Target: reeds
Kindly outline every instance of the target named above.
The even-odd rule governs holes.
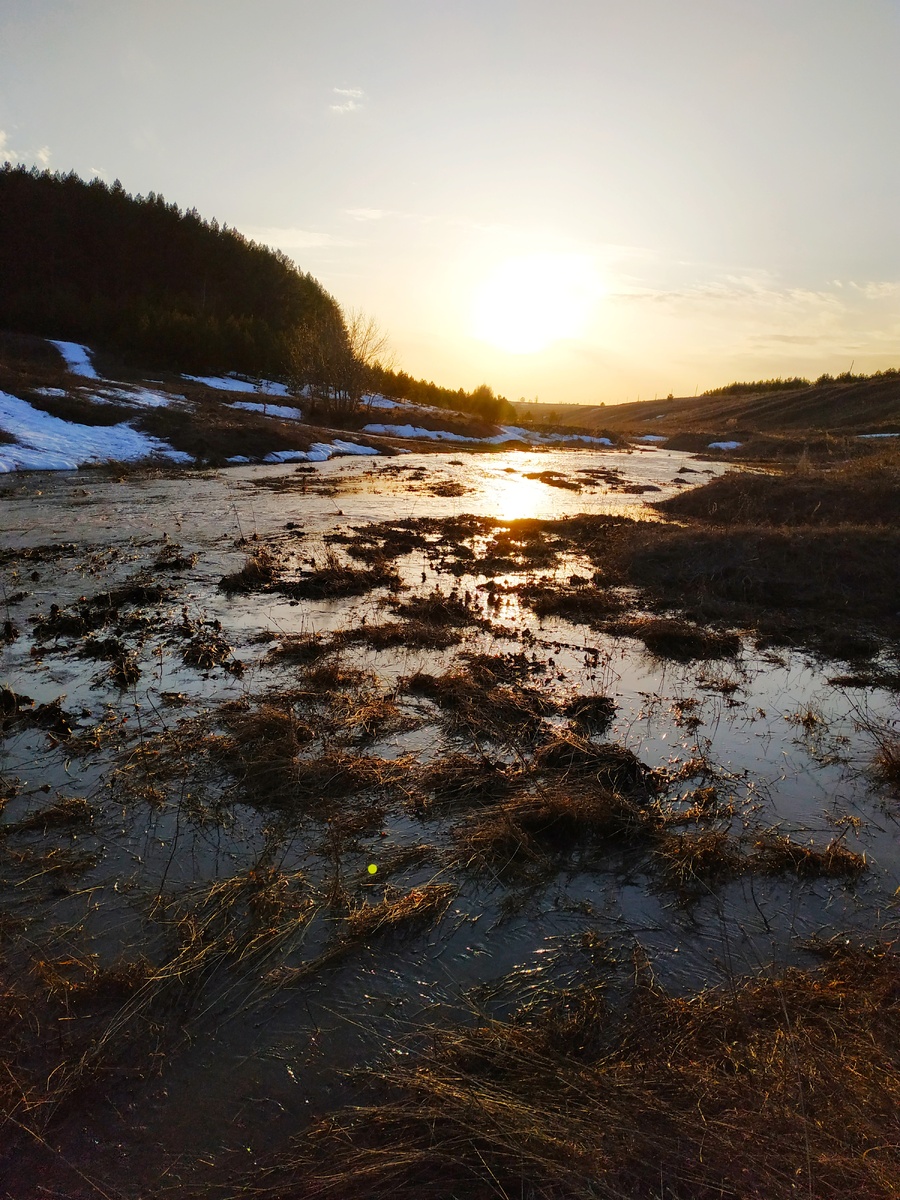
[[[534,1200],[722,1200],[726,1197],[766,1200],[840,1200],[849,1195],[886,1200],[900,1193],[900,1155],[895,1134],[900,1101],[900,1011],[896,1002],[898,961],[891,953],[832,948],[824,966],[677,998],[639,980],[626,1007],[613,1011],[597,983],[549,996],[544,1010],[435,1034],[433,1050],[381,1076],[377,1099],[318,1126],[268,1180],[258,1179],[263,1197],[359,1197],[363,1199],[529,1196]]]

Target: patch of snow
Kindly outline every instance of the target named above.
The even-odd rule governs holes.
[[[218,390],[248,393],[286,397],[290,395],[286,385],[280,382],[265,380],[257,380],[253,381],[239,378],[234,375],[215,377],[200,377],[183,373],[182,378]]]
[[[378,435],[405,438],[416,438],[432,440],[443,440],[463,443],[477,441],[452,432],[439,430],[430,430],[408,424],[404,425],[398,425],[374,423],[363,426],[363,432]]]
[[[38,394],[50,397],[65,397],[67,394],[66,390],[52,387],[47,387],[45,388],[37,388],[33,390]]]
[[[263,458],[263,463],[272,464],[307,461],[309,456],[306,451],[298,450],[284,450],[271,452]]]
[[[148,408],[166,407],[176,400],[184,401],[186,397],[179,394],[158,391],[138,386],[132,388],[120,387],[104,389],[103,393],[94,394],[89,398],[98,402],[121,401]]]
[[[900,437],[900,433],[886,432],[888,433],[874,433],[857,435],[858,438],[868,439],[895,438]]]
[[[636,441],[651,443],[660,443],[668,440],[667,436],[650,434],[644,434],[646,435],[641,435],[635,438]]]
[[[498,445],[513,441],[521,441],[531,444],[545,445],[578,444],[612,446],[613,442],[608,438],[589,435],[541,434],[519,427],[503,426],[500,433],[484,438],[470,437],[442,430],[431,430],[409,424],[404,425],[384,424],[368,424],[363,427],[363,432],[378,435],[405,438],[416,438],[445,441],[475,445]]]
[[[48,339],[57,349],[65,361],[68,368],[72,373],[86,378],[97,379],[101,378],[93,367],[90,358],[90,352],[87,347],[76,343]]]
[[[381,409],[392,409],[406,406],[402,403],[378,394],[369,394],[362,397],[362,403],[365,407]]]
[[[80,465],[110,461],[138,461],[149,458],[163,458],[175,463],[189,463],[194,461],[189,454],[176,450],[161,440],[132,428],[128,423],[109,426],[89,426],[65,421],[37,409],[16,397],[0,391],[0,427],[17,439],[18,444],[0,444],[0,471],[76,469]]]
[[[380,452],[373,447],[359,444],[338,439],[335,439],[331,444],[335,452],[342,454],[349,455],[377,456]]]
[[[723,441],[708,444],[708,449],[716,449],[726,451],[733,450],[739,448],[742,444],[741,442],[733,441]]]
[[[268,404],[257,402],[238,401],[230,403],[228,407],[259,413],[270,416],[286,419],[302,420],[302,411],[297,407]]]
[[[227,464],[242,465],[248,464],[251,462],[250,458],[238,454],[237,456],[233,456],[226,459]]]

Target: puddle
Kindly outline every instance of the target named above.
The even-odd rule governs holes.
[[[503,567],[493,532],[476,524],[452,544],[427,523],[469,515],[496,520],[646,514],[642,502],[677,492],[688,455],[657,450],[631,453],[559,452],[405,456],[376,463],[332,459],[311,471],[267,466],[180,477],[32,476],[0,498],[7,532],[2,581],[18,636],[3,649],[4,681],[24,701],[4,734],[3,918],[20,922],[9,957],[25,973],[34,947],[53,961],[183,963],[185,994],[150,1010],[134,992],[115,1018],[133,1074],[61,1121],[53,1139],[72,1161],[125,1192],[159,1176],[162,1153],[172,1181],[214,1180],[268,1152],[311,1120],[357,1094],[349,1071],[410,1051],[430,1027],[478,1010],[501,1016],[548,983],[565,981],[580,937],[598,933],[623,960],[640,945],[662,985],[682,991],[804,960],[809,938],[892,936],[898,925],[894,891],[900,863],[896,809],[872,781],[873,729],[899,722],[895,694],[828,683],[839,672],[798,652],[762,652],[745,637],[737,657],[678,664],[652,656],[639,641],[550,615],[541,620],[516,592],[486,591],[591,572],[574,550]],[[623,747],[651,773],[644,801],[676,833],[723,832],[738,850],[741,868],[684,890],[671,886],[650,842],[614,840],[587,848],[574,839],[547,860],[480,859],[460,832],[570,724],[567,706],[576,697],[608,696],[616,708],[608,727],[578,732],[577,747]],[[388,523],[411,543],[389,559],[403,586],[316,600],[260,591],[228,594],[217,586],[263,544],[274,548],[294,583],[328,554],[358,569],[375,543],[358,540]],[[442,916],[332,948],[349,908],[449,884],[454,891]],[[249,942],[226,908],[203,907],[250,873],[283,880],[264,902],[297,916],[270,942]],[[763,870],[753,857],[762,836],[823,848],[833,841],[866,859],[858,874],[837,877]],[[428,772],[457,755],[494,772],[498,792],[478,804],[440,803]],[[422,628],[445,631],[442,647],[382,645],[374,631],[435,590],[460,607],[421,618]],[[141,572],[163,586],[161,599],[102,611],[95,600]],[[44,829],[29,823],[62,796],[87,800],[91,819]],[[304,762],[331,753],[329,770],[308,778],[281,764],[285,736]],[[465,692],[481,654],[501,673],[480,694]],[[35,710],[58,700],[72,732],[38,724]],[[120,688],[109,673],[114,663],[132,663],[136,674]],[[83,656],[89,639],[109,640],[111,658]],[[287,811],[278,789],[302,797],[302,817]],[[301,972],[322,954],[320,966],[287,986],[278,971]],[[211,660],[190,660],[190,647],[213,647]],[[270,705],[264,734],[248,723]],[[83,621],[81,632],[60,624],[60,615]],[[234,772],[236,745],[250,769]],[[371,772],[361,784],[347,761]],[[146,1058],[150,1026],[159,1048]]]

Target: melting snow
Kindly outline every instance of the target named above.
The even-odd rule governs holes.
[[[609,438],[584,435],[550,434],[542,435],[520,427],[504,426],[498,434],[483,438],[469,437],[448,431],[440,430],[431,430],[411,425],[377,424],[372,423],[363,427],[363,432],[378,435],[406,438],[415,438],[471,444],[498,445],[513,441],[521,441],[533,444],[566,444],[577,443],[593,445],[613,446],[612,442]]]
[[[708,444],[708,449],[715,449],[727,451],[739,448],[742,444],[741,442],[733,441],[722,441]]]
[[[94,395],[89,398],[99,402],[122,401],[144,407],[166,407],[176,400],[184,401],[186,397],[179,394],[157,391],[137,386],[132,388],[118,387],[105,389],[103,393]]]
[[[900,437],[900,433],[890,432],[884,433],[876,433],[862,434],[856,435],[860,438],[868,439],[885,438],[893,438]]]
[[[92,365],[88,348],[77,343],[48,339],[57,349],[64,359],[69,370],[73,373],[87,378],[96,379],[101,378]]]
[[[251,381],[246,379],[241,379],[233,375],[218,377],[200,377],[183,373],[182,378],[218,390],[286,397],[291,394],[284,383],[266,380]]]
[[[307,451],[295,450],[272,451],[262,460],[266,463],[285,463],[302,461],[319,462],[326,461],[334,455],[362,455],[367,456],[378,455],[379,451],[373,447],[358,444],[339,439],[335,439],[332,443],[314,443]]]
[[[413,426],[409,424],[399,425],[373,423],[363,426],[363,432],[379,435],[410,438],[417,438],[433,440],[442,440],[458,442],[471,442],[477,440],[447,431],[433,430]]]
[[[363,406],[371,408],[390,409],[404,407],[403,403],[393,400],[379,394],[370,394],[362,396],[362,402]]]
[[[257,402],[238,401],[230,403],[227,407],[249,411],[280,418],[302,420],[302,413],[299,408],[288,406],[268,404]]]
[[[667,442],[668,438],[662,435],[646,434],[638,437],[634,440],[642,442],[655,443]]]
[[[0,444],[0,473],[18,470],[58,470],[75,469],[80,465],[110,461],[135,461],[155,457],[178,463],[194,462],[190,455],[174,449],[161,440],[134,429],[128,423],[109,426],[91,426],[67,422],[35,408],[21,399],[0,391],[0,427],[16,438],[18,444]]]

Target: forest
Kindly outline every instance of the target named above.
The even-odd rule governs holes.
[[[344,368],[353,348],[342,307],[310,274],[300,271],[286,254],[251,241],[236,230],[204,218],[195,209],[183,210],[155,192],[132,197],[119,182],[85,181],[72,172],[63,175],[5,163],[0,171],[0,328],[87,343],[95,348],[114,352],[126,362],[155,369],[204,374],[231,371],[250,376],[305,382],[309,364],[298,361],[298,346],[316,346],[317,383],[339,357]],[[512,408],[485,384],[471,392],[441,387],[372,361],[354,379],[394,397],[470,411],[492,421],[511,414]]]

